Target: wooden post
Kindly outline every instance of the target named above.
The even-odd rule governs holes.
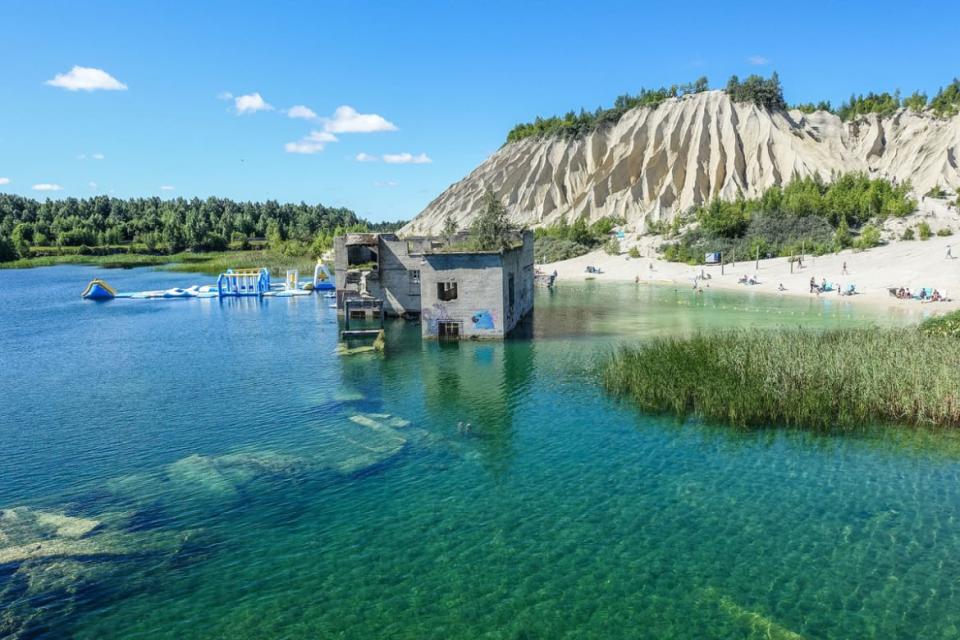
[[[759,270],[759,246],[757,246],[756,249],[756,259],[755,270]]]
[[[794,259],[794,255],[792,251],[791,254],[789,261],[790,271],[791,274],[793,274]]]

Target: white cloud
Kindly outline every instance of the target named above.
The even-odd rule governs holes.
[[[307,136],[298,141],[285,143],[284,148],[288,153],[309,154],[313,154],[322,151],[327,143],[336,142],[337,138],[332,134],[325,131],[313,131]]]
[[[0,177],[0,185],[6,185],[11,183],[10,179],[6,177]]]
[[[380,159],[376,156],[362,152],[355,155],[355,160],[359,162],[375,162]]]
[[[238,115],[248,114],[260,111],[269,111],[275,108],[265,101],[262,96],[257,92],[253,93],[234,97],[234,105]]]
[[[92,154],[91,158],[95,160],[101,160],[105,159],[105,155],[101,153],[96,153]]]
[[[80,154],[76,156],[78,160],[84,160],[88,158],[95,160],[105,160],[105,155],[101,153],[94,153],[89,155],[85,154]]]
[[[32,189],[36,191],[58,191],[62,190],[62,186],[58,184],[50,183],[40,183],[32,186]]]
[[[89,188],[93,189],[97,189],[98,186],[96,182],[90,181],[92,182],[88,182],[88,184]]]
[[[172,191],[176,188],[172,185],[161,185],[159,190],[166,191]]]
[[[373,183],[376,188],[392,188],[396,187],[400,184],[395,181],[377,181]]]
[[[88,67],[75,66],[66,74],[56,74],[54,78],[45,82],[45,84],[66,89],[70,91],[119,90],[125,90],[129,87],[101,69]]]
[[[401,153],[397,154],[384,154],[382,157],[383,161],[392,164],[425,164],[432,163],[432,159],[428,157],[425,153],[415,155],[408,153]]]
[[[354,108],[344,104],[336,109],[332,118],[327,118],[324,127],[326,131],[334,133],[366,133],[384,131],[397,131],[396,126],[378,114],[360,114]]]
[[[767,57],[756,55],[747,57],[748,64],[759,66],[768,64],[770,61]]]
[[[232,100],[234,96],[231,92],[222,92],[217,95],[217,99],[222,100]]]
[[[317,114],[311,109],[303,105],[297,105],[287,110],[286,114],[291,118],[300,119],[313,120],[317,118]]]

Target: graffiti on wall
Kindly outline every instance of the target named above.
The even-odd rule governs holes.
[[[438,332],[438,322],[445,321],[450,319],[449,315],[445,307],[438,303],[436,303],[431,306],[423,309],[421,313],[421,322],[425,323],[428,328],[428,335],[436,335]]]
[[[489,310],[480,310],[472,315],[471,319],[474,329],[479,330],[495,330],[495,323],[493,315]]]

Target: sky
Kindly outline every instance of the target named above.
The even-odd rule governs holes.
[[[611,105],[616,95],[708,76],[712,87],[722,87],[730,75],[779,73],[788,103],[830,99],[836,106],[854,92],[921,89],[931,95],[960,73],[957,33],[960,3],[824,2],[820,3],[602,2],[197,2],[0,0],[0,191],[43,199],[104,194],[120,197],[222,197],[346,206],[372,221],[409,219],[500,147],[513,124],[574,109]]]

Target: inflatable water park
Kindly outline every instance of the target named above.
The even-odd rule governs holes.
[[[104,301],[116,299],[167,299],[180,298],[291,297],[311,295],[315,291],[333,292],[335,285],[329,270],[322,262],[318,261],[311,281],[300,282],[298,270],[287,270],[283,282],[272,282],[269,270],[265,268],[253,269],[229,269],[218,276],[216,284],[194,285],[187,287],[135,292],[120,292],[100,278],[91,281],[82,294],[82,298],[97,301]]]

